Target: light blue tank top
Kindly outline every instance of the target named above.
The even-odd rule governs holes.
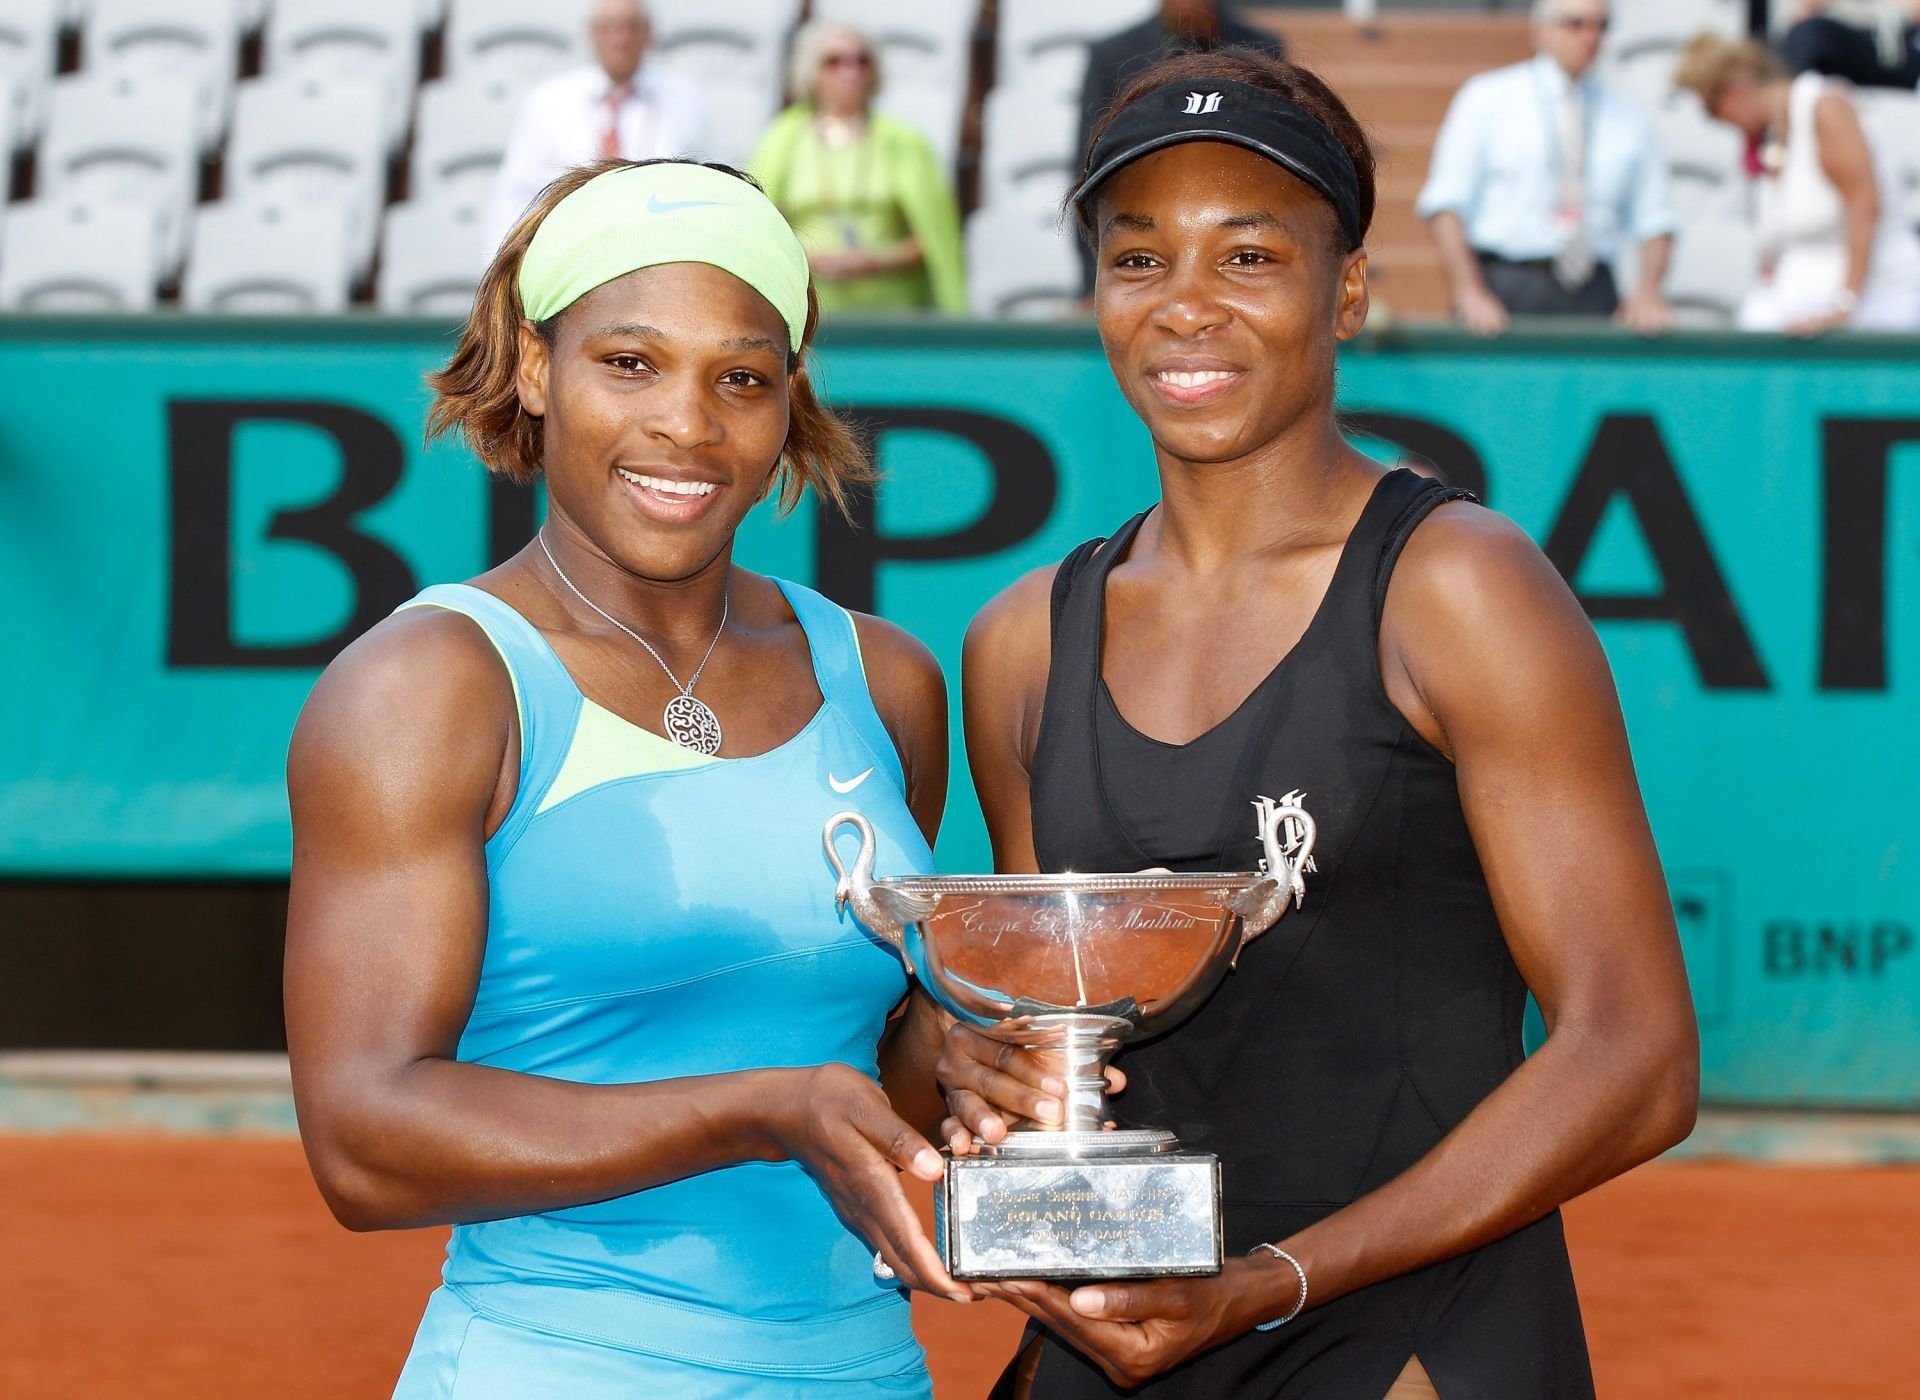
[[[879,837],[878,869],[886,874],[931,872],[932,855],[906,804],[901,763],[868,693],[852,617],[812,589],[779,582],[806,635],[823,704],[797,736],[767,753],[740,759],[709,758],[626,722],[584,697],[543,636],[513,608],[465,584],[430,587],[408,605],[447,608],[475,620],[501,655],[513,681],[522,737],[517,798],[486,849],[490,916],[477,997],[457,1051],[462,1061],[580,1082],[627,1083],[842,1060],[873,1076],[884,1019],[908,988],[898,955],[833,906],[834,881],[819,835],[830,814],[852,806],[867,815]],[[873,1282],[870,1249],[843,1225],[809,1175],[796,1163],[750,1163],[714,1171],[600,1203],[454,1227],[443,1274],[448,1286],[538,1326],[563,1320],[666,1337],[699,1334],[703,1354],[733,1346],[728,1317],[746,1324],[745,1348],[797,1361],[811,1320],[837,1333],[812,1346],[823,1365],[847,1347],[870,1356],[890,1338],[910,1346],[905,1298]]]

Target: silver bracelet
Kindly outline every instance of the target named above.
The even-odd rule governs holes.
[[[1305,1269],[1293,1255],[1275,1245],[1262,1242],[1248,1251],[1249,1255],[1264,1251],[1290,1264],[1297,1275],[1300,1287],[1299,1297],[1293,1306],[1284,1316],[1256,1325],[1255,1331],[1271,1331],[1295,1319],[1305,1307],[1308,1291],[1308,1281]]]

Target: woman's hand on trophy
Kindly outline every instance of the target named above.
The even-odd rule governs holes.
[[[1063,1120],[1067,1082],[1029,1050],[994,1038],[958,1021],[949,1028],[935,1074],[946,1096],[950,1116],[942,1123],[941,1134],[957,1157],[972,1154],[976,1137],[988,1143],[999,1143],[1011,1130],[1011,1121],[1024,1119],[1047,1125],[1059,1125]],[[1108,1092],[1117,1092],[1125,1088],[1125,1076],[1118,1068],[1107,1067]]]
[[[1220,1275],[1201,1278],[1172,1278],[1102,1282],[1069,1290],[1045,1281],[1019,1280],[974,1283],[978,1295],[1009,1302],[1094,1361],[1117,1387],[1128,1389],[1287,1312],[1295,1300],[1284,1292],[1295,1285],[1291,1271],[1282,1276],[1259,1259],[1229,1259]]]
[[[975,1294],[949,1276],[904,1191],[899,1174],[904,1171],[926,1182],[939,1182],[945,1167],[940,1155],[924,1137],[895,1113],[884,1091],[872,1078],[845,1064],[831,1063],[788,1072],[802,1080],[774,1106],[771,1129],[781,1155],[802,1165],[825,1192],[844,1220],[876,1249],[876,1277],[883,1263],[902,1286],[938,1293],[957,1301],[972,1302]]]

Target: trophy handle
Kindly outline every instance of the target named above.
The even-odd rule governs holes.
[[[1259,836],[1265,851],[1266,877],[1249,888],[1233,904],[1243,920],[1243,945],[1267,930],[1281,915],[1290,901],[1297,908],[1303,903],[1305,891],[1304,873],[1314,870],[1313,854],[1318,827],[1303,805],[1304,794],[1296,790],[1287,794],[1278,802],[1263,796],[1255,801]]]
[[[835,906],[841,911],[851,904],[856,917],[868,930],[898,950],[909,976],[915,973],[912,957],[906,949],[905,921],[887,907],[872,879],[878,842],[869,819],[857,811],[848,810],[832,815],[823,828],[823,841],[827,857],[836,875]],[[850,872],[842,861],[835,840],[840,827],[852,825],[860,833],[861,845]]]

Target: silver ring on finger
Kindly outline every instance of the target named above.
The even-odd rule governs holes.
[[[876,1251],[873,1258],[872,1273],[876,1281],[887,1283],[896,1282],[897,1274],[893,1267],[886,1262],[880,1252]]]

